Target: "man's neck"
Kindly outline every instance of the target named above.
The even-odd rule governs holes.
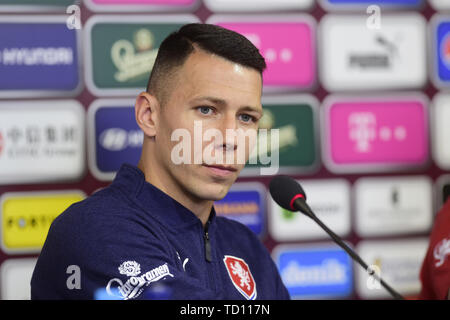
[[[181,204],[195,214],[201,221],[204,227],[207,221],[208,221],[213,204],[213,200],[208,200],[198,199],[190,195],[183,190],[177,185],[167,176],[163,174],[157,174],[162,170],[151,170],[141,159],[138,164],[138,168],[144,173],[145,180],[162,191]]]

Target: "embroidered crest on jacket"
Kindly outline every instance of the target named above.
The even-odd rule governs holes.
[[[236,289],[248,300],[252,300],[256,299],[257,294],[255,281],[254,280],[249,267],[243,259],[239,258],[233,256],[225,255],[223,260],[231,280]]]

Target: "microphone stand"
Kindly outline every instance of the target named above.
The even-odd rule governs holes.
[[[368,265],[362,260],[362,258],[343,242],[342,239],[326,226],[313,212],[304,200],[305,199],[297,198],[293,203],[294,206],[306,215],[315,221],[328,235],[342,248],[356,261],[370,274],[368,275],[374,276],[380,283],[395,299],[400,300],[404,300],[404,297],[399,294],[382,279],[376,274],[374,270],[370,269]]]

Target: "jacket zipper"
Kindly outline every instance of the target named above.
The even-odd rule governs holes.
[[[213,261],[212,260],[211,247],[209,235],[208,231],[210,222],[208,220],[205,225],[204,234],[203,239],[204,237],[205,255],[205,259],[209,262]]]
[[[205,225],[204,229],[202,230],[204,231],[203,235],[205,252],[205,256],[206,264],[205,266],[207,271],[208,287],[212,289],[214,291],[216,291],[215,280],[213,274],[212,267],[213,269],[212,258],[212,251],[210,239],[208,230],[210,226],[210,221],[208,220]]]

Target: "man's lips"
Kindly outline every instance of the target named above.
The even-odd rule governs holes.
[[[207,168],[212,172],[217,175],[224,176],[229,175],[237,171],[237,169],[233,167],[229,166],[217,165],[213,165],[203,164],[203,166]]]

